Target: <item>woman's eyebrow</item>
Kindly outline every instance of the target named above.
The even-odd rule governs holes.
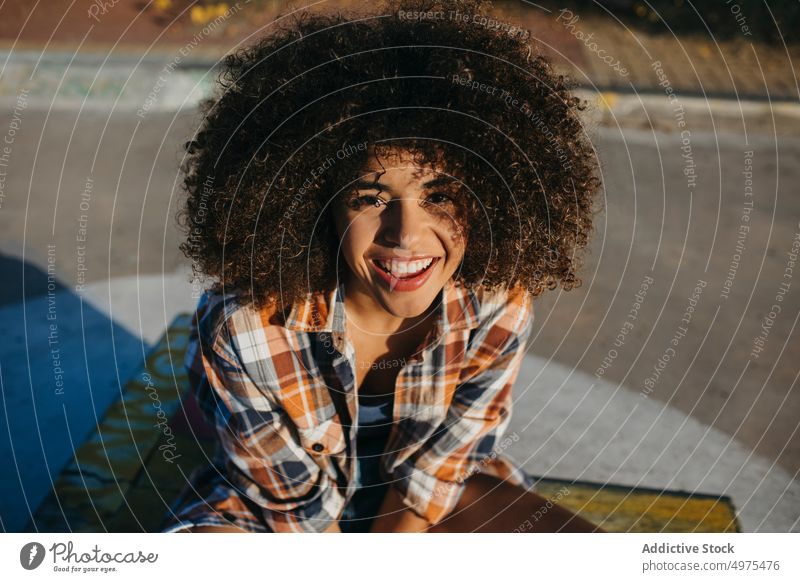
[[[439,176],[423,184],[424,188],[436,188],[436,187],[448,185],[456,181],[456,179],[449,176]]]
[[[355,189],[374,189],[387,192],[391,192],[392,190],[389,186],[382,184],[376,180],[371,181],[363,178],[355,181],[354,186]],[[439,176],[424,183],[423,188],[430,189],[450,184],[456,181],[456,179],[448,176]]]
[[[389,189],[385,185],[381,184],[376,180],[371,181],[366,179],[358,179],[354,184],[354,189],[374,189],[384,191]]]

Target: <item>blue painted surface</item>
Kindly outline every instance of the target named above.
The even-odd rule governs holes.
[[[91,432],[109,405],[117,399],[126,383],[138,369],[150,347],[69,290],[53,286],[53,295],[43,294],[0,307],[0,469],[0,527],[7,532],[22,531],[32,514],[48,492],[60,471]]]

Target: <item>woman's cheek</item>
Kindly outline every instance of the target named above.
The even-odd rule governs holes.
[[[341,239],[342,249],[345,255],[357,262],[363,255],[369,247],[374,237],[373,231],[367,221],[361,219],[357,219],[349,222],[346,226],[343,237]]]

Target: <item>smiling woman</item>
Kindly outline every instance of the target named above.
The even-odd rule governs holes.
[[[306,14],[226,59],[221,77],[222,94],[204,104],[205,124],[187,147],[185,225],[189,236],[182,248],[212,284],[199,303],[187,359],[194,391],[208,420],[215,424],[220,444],[214,463],[195,472],[164,527],[168,531],[520,531],[520,524],[539,514],[533,530],[593,531],[595,526],[538,496],[533,478],[497,450],[510,420],[513,388],[533,325],[532,299],[548,288],[576,286],[575,255],[587,243],[597,183],[591,150],[575,113],[580,106],[564,83],[520,36],[477,24],[490,18],[487,3],[471,0],[444,3],[427,0],[398,0],[384,3],[375,14],[355,16]],[[459,14],[459,18],[407,19],[407,13]],[[473,81],[501,88],[498,96],[471,89]],[[537,126],[532,125],[524,109],[537,111]],[[452,84],[453,74],[471,83]]]
[[[236,291],[246,301],[262,305],[277,300],[287,305],[311,292],[325,292],[346,274],[346,264],[338,259],[339,241],[330,216],[333,201],[350,188],[370,162],[369,145],[387,147],[399,140],[420,167],[434,168],[460,181],[470,226],[464,262],[455,277],[466,286],[507,287],[519,282],[535,295],[561,284],[566,290],[579,283],[575,270],[578,250],[586,245],[593,218],[593,199],[598,187],[593,152],[577,114],[581,106],[560,75],[519,36],[474,24],[472,17],[408,22],[397,15],[407,7],[442,7],[445,3],[407,0],[384,3],[372,15],[305,15],[276,21],[277,31],[225,58],[220,76],[221,95],[203,104],[204,124],[187,146],[184,185],[189,197],[180,218],[191,238],[182,246],[199,274],[208,276],[219,290]],[[487,8],[481,1],[446,3],[453,14],[486,15]],[[209,197],[204,191],[212,192],[214,214],[200,216],[200,207]],[[469,88],[476,82],[498,88],[493,94]],[[335,153],[349,146],[351,155],[340,159]],[[466,85],[451,82],[454,75],[470,82]]]
[[[372,318],[385,319],[384,313],[398,320],[419,315],[433,303],[436,295],[454,275],[463,258],[466,246],[464,206],[453,186],[455,180],[432,169],[416,166],[408,151],[396,147],[380,155],[372,148],[364,173],[354,184],[353,191],[337,198],[333,214],[340,245],[340,253],[352,275],[348,290],[350,299],[349,312],[372,313]],[[398,325],[387,322],[387,328]]]

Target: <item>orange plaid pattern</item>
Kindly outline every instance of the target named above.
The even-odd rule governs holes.
[[[186,362],[199,405],[219,435],[218,470],[197,471],[192,488],[202,499],[180,503],[167,532],[194,525],[219,525],[234,520],[246,530],[285,532],[323,531],[336,521],[355,492],[357,396],[355,386],[355,352],[345,334],[344,283],[328,293],[312,295],[292,305],[288,314],[277,306],[260,310],[239,305],[234,296],[205,293],[198,306]],[[512,387],[518,373],[533,322],[532,298],[521,289],[493,292],[465,289],[451,281],[441,290],[435,328],[397,375],[391,432],[380,466],[381,477],[399,490],[407,506],[434,525],[454,509],[463,491],[465,479],[480,470],[534,490],[534,480],[498,450],[512,410]]]

